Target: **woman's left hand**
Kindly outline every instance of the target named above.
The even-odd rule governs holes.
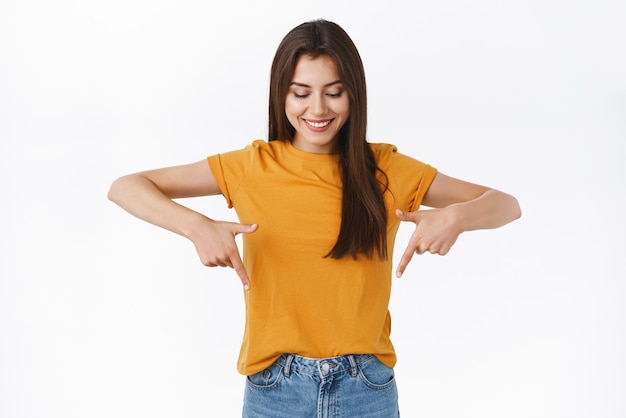
[[[414,253],[421,254],[428,252],[432,254],[446,255],[450,250],[463,230],[460,228],[456,219],[454,206],[436,209],[426,210],[421,210],[413,212],[404,212],[400,210],[396,210],[396,216],[402,221],[415,223],[415,229],[410,239],[406,249],[400,260],[396,273],[396,277],[401,277],[411,259]]]

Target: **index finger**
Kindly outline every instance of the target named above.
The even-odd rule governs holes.
[[[396,277],[401,277],[404,272],[406,268],[406,267],[413,257],[414,251],[410,249],[410,246],[408,246],[402,256],[399,262],[396,272]]]
[[[250,280],[248,276],[240,256],[237,249],[232,256],[230,260],[233,268],[238,275],[246,291],[250,289]]]

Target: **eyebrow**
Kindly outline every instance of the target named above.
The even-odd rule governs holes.
[[[311,86],[303,83],[295,82],[295,81],[290,83],[290,86],[293,85],[306,88],[311,88]],[[341,80],[336,80],[334,81],[326,84],[322,87],[329,87],[337,84],[341,84]]]

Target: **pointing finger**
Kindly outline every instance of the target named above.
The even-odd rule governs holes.
[[[250,281],[238,251],[236,250],[231,256],[230,260],[232,267],[238,275],[246,291],[250,289]]]
[[[406,268],[406,267],[413,257],[414,251],[409,248],[411,247],[407,247],[399,262],[396,272],[396,275],[398,278],[401,277],[404,272]]]

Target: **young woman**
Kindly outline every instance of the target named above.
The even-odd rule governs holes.
[[[395,272],[399,278],[415,253],[446,254],[463,231],[499,227],[521,216],[517,199],[500,191],[452,178],[421,162],[400,153],[391,145],[366,142],[366,91],[364,69],[357,49],[343,29],[331,22],[320,20],[301,24],[289,32],[278,47],[272,66],[269,103],[269,141],[255,141],[244,149],[214,155],[196,163],[132,174],[119,178],[112,185],[108,197],[135,216],[191,239],[204,266],[232,267],[243,283],[246,308],[245,332],[237,370],[247,376],[243,413],[244,417],[397,417],[399,413],[393,368],[397,358],[390,337],[389,303],[392,275],[392,258],[395,236],[401,221],[414,222],[415,230]],[[222,194],[230,207],[234,207],[241,223],[216,221],[177,203],[171,199]],[[237,234],[243,234],[243,260],[234,239]],[[433,209],[418,210],[422,204]]]

